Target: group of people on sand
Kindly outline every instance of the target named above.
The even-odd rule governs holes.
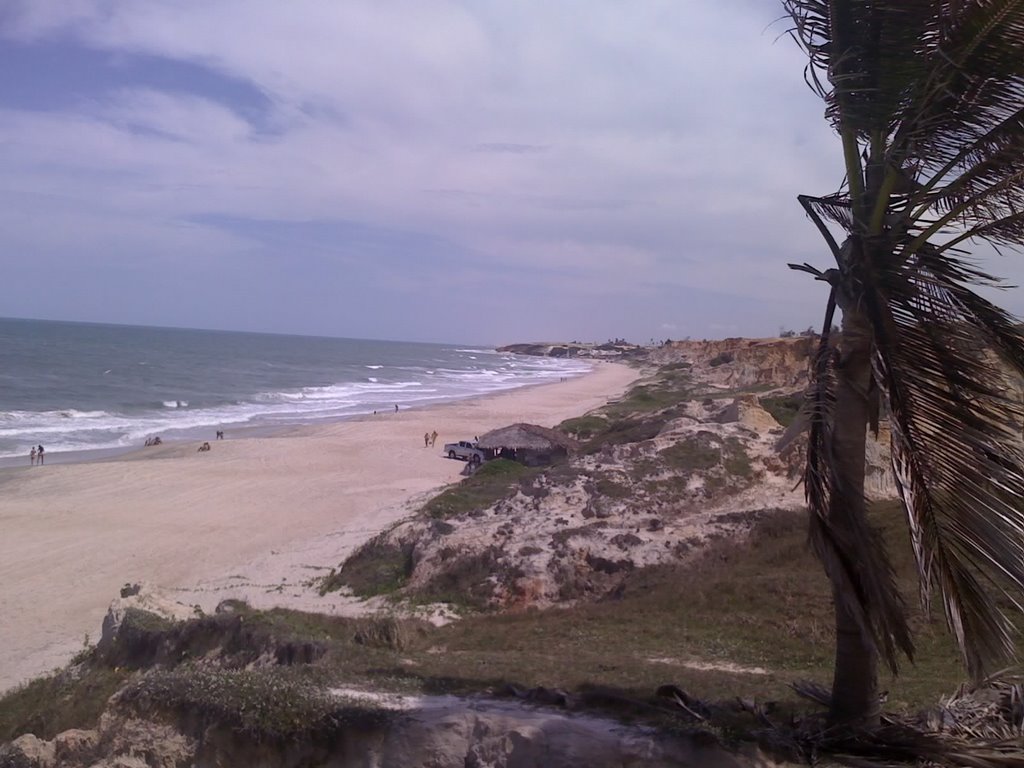
[[[155,436],[146,439],[144,445],[147,447],[154,446],[158,446],[162,444],[162,440],[159,436]],[[211,450],[210,443],[207,441],[200,445],[198,451],[203,452]],[[224,430],[217,430],[215,433],[217,440],[224,440]],[[39,446],[38,450],[40,459],[40,463],[42,463],[42,446]],[[33,447],[33,460],[35,457],[36,449]]]
[[[438,436],[438,433],[435,429],[433,432],[424,434],[424,446],[427,447],[434,445]]]
[[[45,452],[44,447],[41,445],[31,447],[30,456],[30,463],[34,466],[37,462],[41,465],[44,465]]]

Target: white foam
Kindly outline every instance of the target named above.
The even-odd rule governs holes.
[[[386,369],[398,381],[376,376],[357,381],[283,391],[264,392],[230,403],[214,406],[195,405],[183,400],[163,400],[160,407],[139,413],[67,409],[42,412],[20,411],[0,412],[0,457],[23,456],[32,444],[44,443],[49,451],[75,451],[129,447],[142,444],[147,437],[160,435],[167,439],[198,436],[233,425],[284,425],[342,418],[398,404],[407,407],[495,392],[583,373],[591,367],[586,362],[498,355],[489,352],[491,363],[476,362],[471,370],[444,367],[396,366]],[[384,366],[364,366],[376,370]]]

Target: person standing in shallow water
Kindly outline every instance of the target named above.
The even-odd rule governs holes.
[[[30,453],[30,463],[33,467],[35,465],[37,456],[37,451],[36,446],[32,446]]]
[[[394,407],[396,414],[399,410],[399,407],[396,403]]]
[[[42,445],[39,445],[36,450],[39,464],[42,465],[44,464],[44,449]]]

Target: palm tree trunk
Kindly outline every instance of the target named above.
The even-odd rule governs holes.
[[[832,524],[843,537],[853,536],[866,515],[864,492],[866,437],[870,407],[867,395],[870,378],[870,329],[865,317],[853,307],[844,308],[840,363],[838,367],[833,438],[833,450],[838,483],[829,510]],[[833,580],[833,594],[835,609],[836,644],[832,704],[829,720],[833,724],[878,725],[879,719],[877,652],[840,597],[841,585]]]

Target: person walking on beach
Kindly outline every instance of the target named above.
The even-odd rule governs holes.
[[[38,445],[36,450],[39,464],[42,465],[44,464],[44,449],[42,445]]]
[[[436,430],[435,430],[431,433],[430,438],[430,446],[432,447],[435,445],[438,434]]]
[[[430,444],[430,434],[425,432],[424,437],[424,446],[425,448],[429,446]]]
[[[33,467],[36,462],[37,454],[37,450],[35,446],[32,446],[30,453],[30,462]]]

